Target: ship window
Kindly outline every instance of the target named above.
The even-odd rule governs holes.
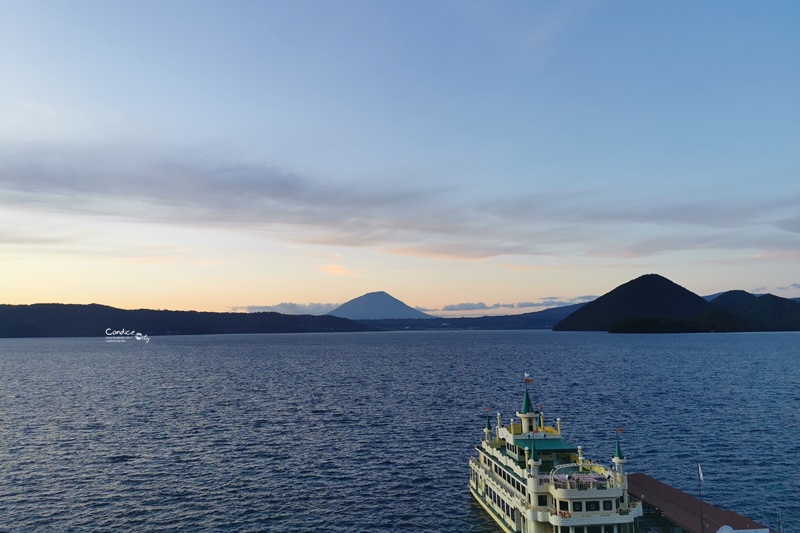
[[[570,509],[568,508],[569,502],[567,501],[559,501],[559,510],[563,511],[567,511]]]
[[[588,533],[602,533],[602,526],[590,526],[586,529],[588,529]]]
[[[573,511],[579,512],[577,511],[582,511],[582,502],[578,501],[574,502],[573,503]]]
[[[613,508],[612,501],[610,500],[607,500],[603,501],[603,509],[606,510],[612,510]]]
[[[600,508],[600,502],[598,501],[587,501],[586,503],[586,507],[587,511],[598,511]]]
[[[548,504],[548,500],[547,495],[539,495],[538,498],[538,505],[542,507],[546,507]]]

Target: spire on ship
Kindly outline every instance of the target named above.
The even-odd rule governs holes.
[[[622,477],[624,474],[624,467],[625,459],[621,449],[619,438],[619,434],[623,431],[621,428],[616,428],[616,440],[615,453],[612,460],[615,466],[614,470],[618,478],[618,482],[622,482]]]
[[[522,427],[522,433],[529,433],[534,431],[534,418],[538,415],[533,410],[533,409],[528,390],[528,385],[533,381],[531,378],[529,373],[525,372],[524,376],[525,384],[525,389],[522,406],[520,411],[515,414],[520,418]]]
[[[524,414],[528,414],[532,412],[532,403],[530,399],[528,391],[526,386],[526,388],[520,413]]]

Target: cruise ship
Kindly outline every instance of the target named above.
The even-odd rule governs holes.
[[[562,438],[562,420],[556,419],[554,427],[546,425],[543,410],[533,408],[527,385],[530,381],[526,373],[526,386],[520,411],[504,427],[501,415],[497,414],[496,426],[492,429],[491,416],[487,416],[483,442],[476,447],[477,455],[469,459],[471,474],[469,485],[472,495],[505,532],[540,533],[634,533],[634,520],[643,514],[642,502],[630,496],[624,458],[617,433],[616,447],[610,468],[583,457],[581,446],[575,447]]]

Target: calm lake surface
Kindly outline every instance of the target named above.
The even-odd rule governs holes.
[[[591,458],[610,464],[616,427],[621,427],[628,472],[641,471],[696,495],[696,461],[703,463],[703,499],[775,527],[780,508],[789,533],[800,529],[800,333],[659,335],[619,335],[538,331],[475,331],[174,337],[154,337],[148,342],[107,343],[104,339],[0,339],[0,531],[38,530],[427,531],[497,531],[469,495],[467,460],[482,437],[487,405],[502,412],[505,420],[521,407],[524,371],[533,374],[532,400],[544,407],[546,418],[562,417],[566,438]]]

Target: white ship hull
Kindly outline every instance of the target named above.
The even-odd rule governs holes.
[[[561,438],[561,425],[559,420],[556,427],[545,426],[543,413],[533,410],[526,390],[522,409],[516,413],[520,420],[504,426],[498,414],[496,427],[493,431],[488,419],[484,431],[485,437],[469,462],[471,473],[469,488],[474,498],[504,531],[510,533],[634,533],[634,519],[642,515],[642,503],[627,493],[627,476],[624,471],[624,459],[618,442],[611,469],[583,457],[580,447],[575,448]]]

